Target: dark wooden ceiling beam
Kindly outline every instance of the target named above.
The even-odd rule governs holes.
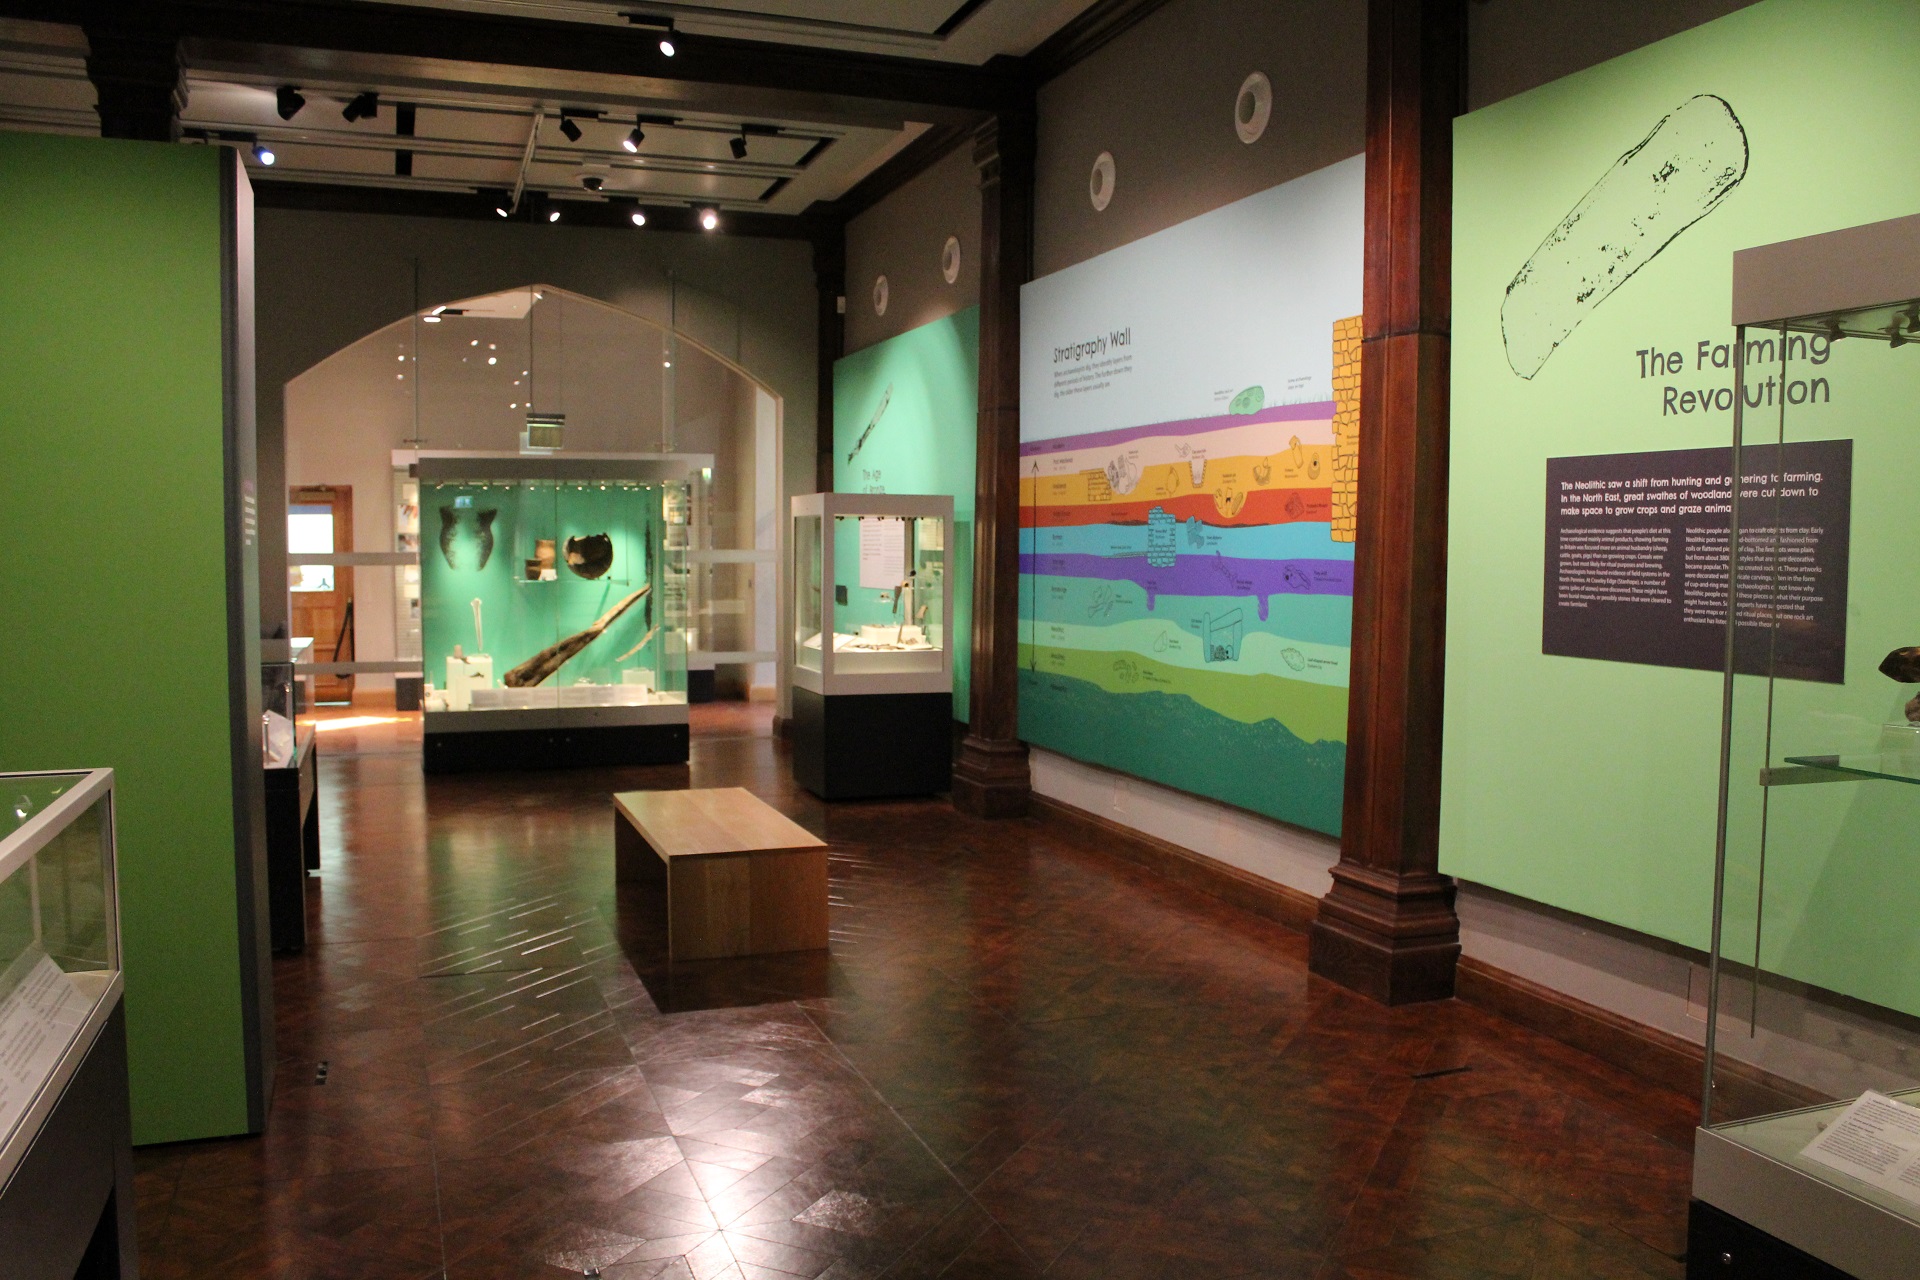
[[[584,24],[352,0],[151,0],[136,4],[91,0],[5,0],[0,13],[102,28],[136,20],[146,30],[168,30],[184,41],[447,62],[633,78],[656,87],[663,98],[709,95],[714,88],[752,89],[792,98],[791,111],[805,118],[833,119],[837,108],[868,116],[875,102],[913,111],[910,118],[969,121],[998,108],[1025,89],[1024,73],[1018,59],[996,58],[983,67],[713,36],[685,35],[672,59],[658,52],[658,33],[639,28]]]

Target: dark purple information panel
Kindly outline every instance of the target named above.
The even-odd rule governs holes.
[[[1552,655],[1719,671],[1724,664],[1732,489],[1730,448],[1718,448],[1556,458],[1547,460],[1543,652]],[[1744,448],[1742,457],[1738,670],[1764,675],[1771,655],[1774,673],[1788,678],[1844,683],[1852,441],[1839,440]]]

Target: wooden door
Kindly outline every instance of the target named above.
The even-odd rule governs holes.
[[[354,659],[353,570],[350,566],[295,566],[289,571],[293,635],[312,637],[314,662],[350,661]],[[289,552],[352,552],[353,534],[351,486],[292,486],[289,498]],[[351,702],[355,680],[350,676],[317,676],[314,696],[317,702]]]

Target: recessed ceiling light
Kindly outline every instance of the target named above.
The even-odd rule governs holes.
[[[557,223],[561,218],[561,212],[558,208],[549,210],[547,218],[548,223]]]
[[[711,208],[706,208],[699,213],[699,221],[702,228],[710,232],[718,228],[719,222],[717,211]]]
[[[588,191],[598,192],[603,189],[605,178],[600,175],[588,174],[581,178],[582,186]]]
[[[643,211],[635,210],[630,216],[630,220],[634,226],[639,227],[645,226],[647,221],[646,216]]]

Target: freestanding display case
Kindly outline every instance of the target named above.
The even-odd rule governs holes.
[[[1734,261],[1730,472],[1703,478],[1701,528],[1687,528],[1688,592],[1697,588],[1694,562],[1715,562],[1726,627],[1719,822],[1713,895],[1703,1119],[1697,1138],[1687,1271],[1690,1277],[1853,1277],[1881,1280],[1920,1276],[1920,798],[1920,504],[1913,491],[1920,410],[1920,216],[1742,251]]]
[[[951,777],[952,705],[951,567],[952,497],[827,493],[792,499],[795,612],[792,733],[795,779],[825,800],[927,794],[947,789]]]
[[[6,1276],[29,1280],[135,1275],[130,1129],[115,866],[112,770],[85,772],[0,774],[0,972],[0,1256]]]
[[[420,453],[417,466],[423,527],[420,582],[425,697],[424,752],[427,771],[675,763],[688,759],[685,539],[673,532],[688,519],[688,478],[711,460],[701,455],[579,455],[564,457]]]
[[[306,884],[308,874],[320,869],[317,738],[313,725],[299,723],[299,681],[296,663],[272,661],[262,663],[262,726],[270,946],[277,953],[303,950],[306,938]]]

